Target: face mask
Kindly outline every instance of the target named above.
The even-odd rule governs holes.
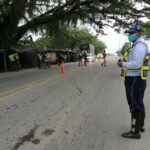
[[[130,34],[128,35],[128,39],[130,42],[134,42],[137,38],[136,34]]]

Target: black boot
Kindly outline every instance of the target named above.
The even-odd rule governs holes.
[[[140,132],[145,132],[144,124],[145,116],[145,111],[143,112],[141,112],[141,117],[140,128]]]
[[[140,125],[140,117],[141,119],[140,115],[142,114],[138,113],[132,113],[132,122],[131,131],[123,133],[122,136],[126,138],[139,139],[141,138],[140,131],[139,133]]]

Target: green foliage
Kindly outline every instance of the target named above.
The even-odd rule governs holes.
[[[147,39],[150,39],[150,21],[145,24],[144,25],[144,34]]]
[[[105,48],[106,48],[105,44],[101,41],[99,40],[91,34],[86,29],[70,28],[63,28],[63,30],[58,34],[56,34],[52,36],[46,36],[48,37],[38,39],[34,44],[35,47],[43,47],[60,48],[69,48],[73,50],[74,49],[78,50],[81,44],[89,43],[94,45],[95,47],[96,53],[100,52],[101,51]]]
[[[130,46],[131,48],[130,43],[125,43],[119,51],[117,51],[117,53],[119,56],[123,56],[125,52],[127,52],[130,48]]]
[[[32,45],[34,47],[47,48],[51,48],[53,44],[52,41],[52,39],[45,37],[41,38],[40,38],[35,41],[37,42],[33,42]]]
[[[96,40],[91,43],[95,46],[95,54],[101,53],[103,50],[107,48],[105,44],[101,41],[97,39],[94,39]]]
[[[79,22],[83,24],[90,24],[99,33],[103,33],[103,26],[110,26],[119,29],[118,32],[122,28],[126,27],[130,22],[134,22],[136,18],[141,18],[149,16],[150,12],[150,0],[137,0],[139,1],[131,0],[73,0],[64,0],[66,1],[60,0],[1,0],[0,3],[0,47],[9,47],[17,43],[24,35],[30,31],[34,32],[38,32],[40,31],[50,33],[51,35],[60,33],[59,32],[65,24],[68,28],[71,24],[72,25],[76,26]],[[137,4],[141,4],[141,9],[137,8]],[[59,44],[62,44],[61,40]]]

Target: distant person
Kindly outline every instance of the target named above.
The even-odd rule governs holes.
[[[19,58],[18,53],[14,53],[8,56],[9,58],[9,59],[11,66],[11,70],[13,70],[18,71],[19,69]]]
[[[87,66],[87,51],[85,49],[83,52],[84,64],[84,66]]]
[[[37,65],[40,70],[41,67],[41,55],[39,54],[37,54],[38,60],[38,65]]]
[[[59,67],[62,62],[63,60],[64,62],[64,58],[62,54],[60,53],[58,56],[58,66],[59,64]]]
[[[102,54],[103,56],[102,55],[103,59],[103,63],[102,61],[101,66],[104,66],[105,68],[106,64],[106,51],[104,50]]]
[[[46,58],[45,61],[45,66],[49,68],[51,65],[51,59],[50,58]]]
[[[10,62],[11,68],[11,70],[14,70],[15,60],[13,54],[10,54],[8,57]]]
[[[83,56],[82,52],[80,52],[78,58],[79,64],[77,65],[82,66],[82,62]]]
[[[45,61],[45,60],[47,57],[45,53],[42,53],[41,60],[41,61],[44,65]]]
[[[19,56],[18,53],[16,53],[14,54],[15,64],[15,69],[17,72],[20,68],[19,60]]]

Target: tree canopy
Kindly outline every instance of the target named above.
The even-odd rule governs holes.
[[[74,50],[75,48],[77,52],[78,49],[79,51],[80,45],[90,43],[88,44],[93,44],[95,48],[95,52],[98,53],[102,51],[102,50],[106,48],[106,46],[102,41],[98,40],[98,38],[89,33],[89,31],[85,29],[71,28],[64,28],[63,32],[62,30],[57,36],[57,34],[53,36],[47,36],[40,38],[36,41],[33,44],[34,47],[40,47],[53,48],[57,49],[58,48],[68,48]]]
[[[149,39],[150,39],[150,21],[146,23],[145,22],[144,29],[144,33],[146,38]]]
[[[79,20],[81,24],[89,23],[95,28],[97,32],[102,32],[104,26],[123,27],[137,19],[139,17],[150,17],[150,0],[137,0],[139,1],[133,0],[1,0],[0,3],[0,47],[9,47],[15,44],[27,33],[31,31],[37,32],[40,30],[44,30],[48,29],[50,34],[57,31],[61,28],[61,26],[65,24],[70,25],[76,25]],[[140,4],[140,10],[139,6]]]

